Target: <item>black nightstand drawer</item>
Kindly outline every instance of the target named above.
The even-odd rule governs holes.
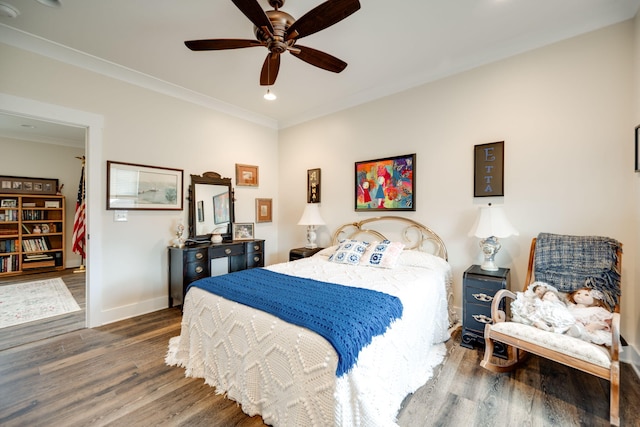
[[[483,270],[477,265],[473,265],[466,270],[463,276],[463,328],[461,341],[461,345],[469,348],[473,348],[475,344],[484,345],[484,328],[486,324],[492,322],[491,315],[491,306],[496,293],[501,289],[509,289],[509,282],[510,270],[501,268],[497,271],[487,271]],[[504,358],[504,346],[496,346],[494,354]],[[504,310],[504,303],[500,308]]]

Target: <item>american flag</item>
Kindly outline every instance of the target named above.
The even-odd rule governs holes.
[[[73,229],[73,238],[72,236],[73,243],[72,250],[73,252],[81,255],[84,260],[85,256],[85,239],[86,231],[85,196],[84,173],[84,161],[83,164],[77,198]]]

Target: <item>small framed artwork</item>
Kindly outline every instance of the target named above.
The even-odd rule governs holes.
[[[258,187],[259,183],[259,167],[250,165],[236,164],[236,184],[239,186],[249,186]]]
[[[640,172],[640,125],[638,125],[635,129],[635,172]]]
[[[197,202],[197,218],[198,222],[204,222],[204,201],[201,200]]]
[[[250,240],[254,239],[254,223],[233,223],[233,229],[232,233],[233,237],[233,240]]]
[[[272,199],[260,198],[256,198],[256,223],[272,222]]]
[[[321,171],[320,167],[315,169],[311,169],[307,171],[307,203],[320,203],[321,199],[320,187],[321,181]]]
[[[17,200],[15,199],[2,199],[0,202],[0,207],[17,207]]]
[[[107,161],[107,210],[183,210],[183,170],[177,169],[111,161]]]
[[[44,207],[47,208],[60,208],[60,201],[58,200],[46,200],[44,203]]]
[[[477,145],[474,146],[474,197],[504,196],[504,141]]]
[[[355,164],[355,211],[371,211],[379,212],[383,210],[392,211],[415,211],[415,176],[416,154],[409,154],[400,156],[357,162]]]

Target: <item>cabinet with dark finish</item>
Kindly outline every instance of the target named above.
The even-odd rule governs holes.
[[[204,243],[181,248],[169,247],[169,307],[182,306],[187,287],[194,281],[206,277],[259,267],[264,267],[264,240],[249,240],[218,243]]]
[[[320,251],[324,249],[320,247],[316,248],[310,248],[303,247],[299,248],[291,249],[289,256],[289,261],[293,261],[304,258],[310,257]]]
[[[464,272],[463,279],[463,325],[461,345],[468,348],[473,348],[476,343],[484,347],[484,329],[486,324],[492,322],[491,313],[491,307],[495,294],[501,289],[509,289],[510,270],[503,268],[493,271],[482,270],[479,265],[473,265]],[[506,356],[506,347],[496,342],[494,354],[501,357]]]

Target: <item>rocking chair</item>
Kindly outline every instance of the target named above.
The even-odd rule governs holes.
[[[620,283],[622,244],[611,238],[588,236],[571,236],[542,233],[532,240],[524,291],[534,281],[545,282],[566,293],[585,287],[599,290],[613,313],[611,328],[612,336],[612,347],[596,344],[571,336],[539,329],[534,326],[516,322],[508,316],[509,299],[516,300],[516,294],[506,289],[498,291],[492,303],[492,323],[486,324],[484,334],[486,346],[481,366],[495,372],[507,372],[519,366],[524,360],[529,352],[610,381],[610,423],[619,427],[619,392],[620,372],[619,359],[620,337]],[[506,344],[508,351],[508,361],[499,361],[493,357],[494,340]],[[504,298],[504,303],[505,311],[499,308]]]

